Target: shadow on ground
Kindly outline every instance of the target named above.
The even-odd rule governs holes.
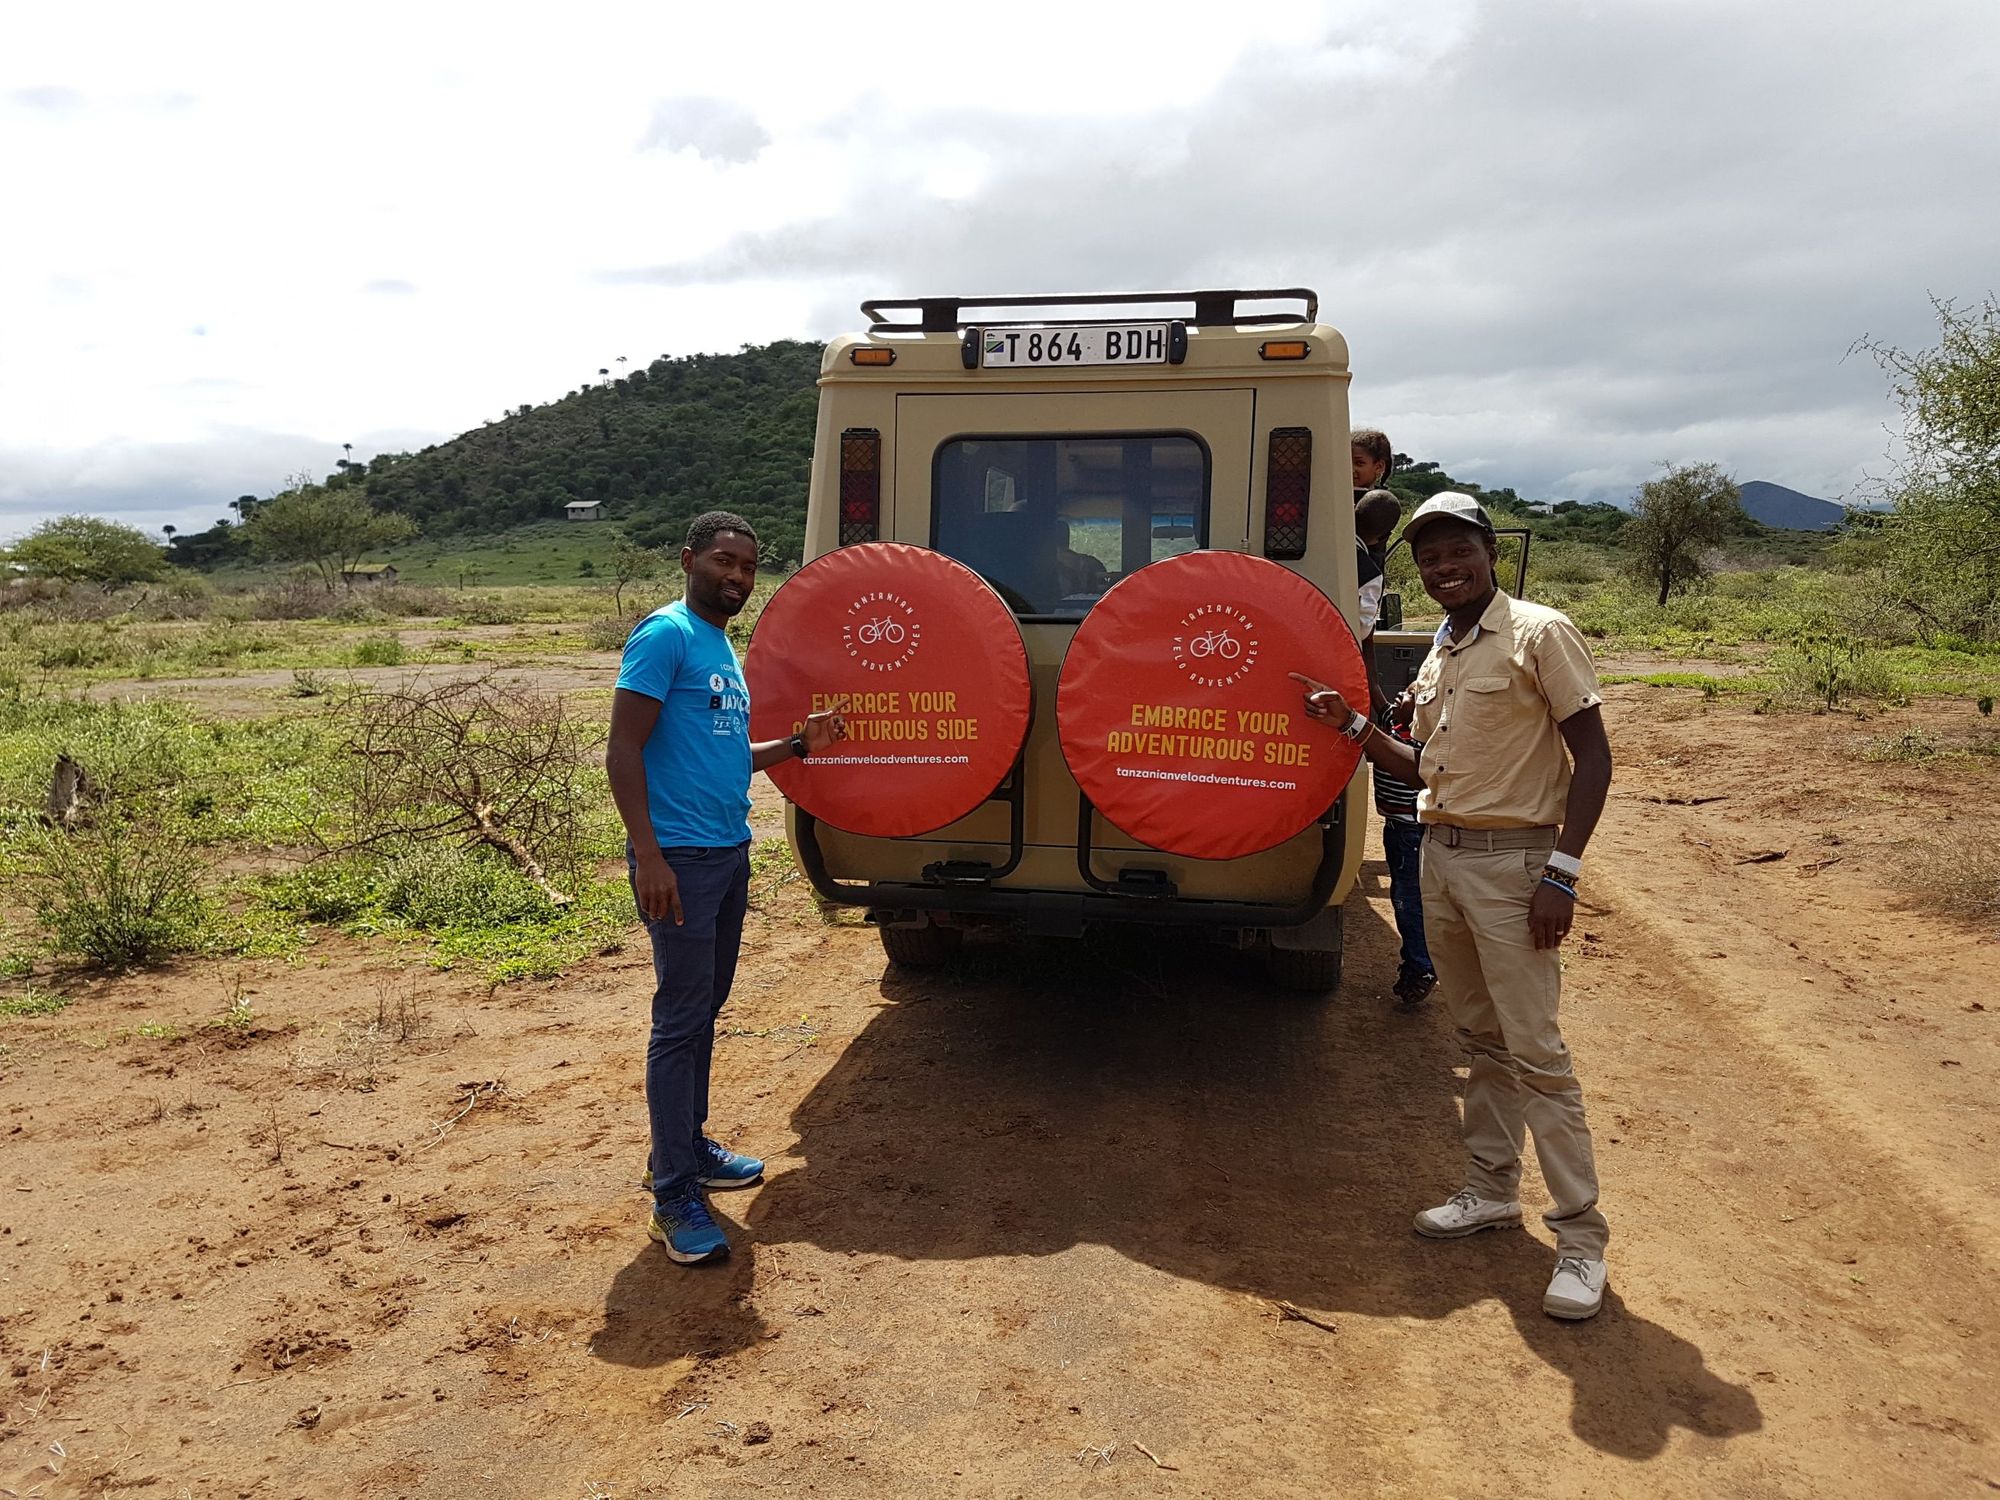
[[[1491,1296],[1507,1302],[1528,1348],[1572,1381],[1574,1432],[1600,1450],[1634,1459],[1659,1453],[1676,1427],[1720,1439],[1756,1430],[1762,1419],[1752,1394],[1709,1373],[1698,1347],[1626,1309],[1615,1295],[1591,1325],[1562,1325],[1540,1312],[1551,1254],[1527,1234],[1493,1233],[1443,1246],[1418,1240],[1409,1215],[1462,1185],[1454,1101],[1456,1053],[1441,1017],[1397,1017],[1361,983],[1331,1002],[1266,989],[1241,958],[1157,932],[1088,941],[980,943],[947,972],[888,972],[880,1011],[794,1113],[798,1159],[779,1162],[751,1212],[736,1264],[696,1289],[660,1255],[640,1258],[616,1279],[598,1352],[620,1363],[656,1364],[689,1350],[743,1347],[759,1333],[739,1294],[748,1286],[750,1244],[808,1243],[822,1248],[924,1260],[1056,1254],[1080,1243],[1098,1243],[1174,1275],[1327,1312],[1435,1320]],[[1351,968],[1393,970],[1393,934],[1369,904],[1349,905]]]

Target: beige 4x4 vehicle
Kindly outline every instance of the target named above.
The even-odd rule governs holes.
[[[893,962],[924,965],[949,958],[967,925],[1003,921],[1033,934],[1075,934],[1094,922],[1140,922],[1206,929],[1224,942],[1261,951],[1276,982],[1322,992],[1339,983],[1342,905],[1362,857],[1367,777],[1358,775],[1312,828],[1259,855],[1213,860],[1178,857],[1141,845],[1112,828],[1080,792],[1057,743],[1056,676],[1078,624],[1107,589],[1136,570],[1199,548],[1266,556],[1307,577],[1356,624],[1346,341],[1318,317],[1311,290],[1065,296],[865,302],[868,331],[834,340],[824,353],[806,536],[806,561],[855,542],[895,541],[939,550],[980,574],[1016,613],[1029,659],[1035,713],[1020,760],[981,809],[919,839],[865,838],[828,827],[794,805],[787,824],[798,861],[824,899],[866,908]]]

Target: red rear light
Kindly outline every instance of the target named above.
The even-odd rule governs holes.
[[[1312,435],[1309,427],[1274,428],[1270,433],[1268,454],[1264,554],[1272,559],[1295,560],[1304,557],[1307,542],[1312,450]]]
[[[839,546],[878,540],[880,526],[880,431],[873,429],[847,429],[841,435]]]

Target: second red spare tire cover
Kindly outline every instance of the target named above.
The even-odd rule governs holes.
[[[976,573],[936,551],[906,544],[877,542],[848,545],[808,563],[776,591],[756,623],[744,666],[752,697],[751,734],[755,741],[788,737],[811,711],[834,710],[844,713],[850,738],[802,762],[788,759],[769,769],[770,778],[789,799],[814,817],[846,832],[881,837],[909,837],[928,833],[964,817],[991,796],[1015,761],[1030,725],[1032,694],[1025,648],[1012,611]]]
[[[1112,824],[1133,839],[1166,852],[1209,859],[1237,858],[1277,846],[1310,826],[1340,794],[1360,761],[1360,750],[1329,727],[1304,718],[1304,689],[1287,675],[1296,670],[1336,688],[1356,707],[1367,704],[1367,686],[1359,648],[1345,619],[1311,580],[1268,560],[1238,553],[1202,551],[1148,565],[1117,584],[1093,607],[1076,632],[1061,669],[1056,703],[1062,753],[1082,791]]]

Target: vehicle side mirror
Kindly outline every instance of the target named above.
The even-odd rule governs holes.
[[[1403,609],[1400,591],[1385,591],[1381,597],[1377,628],[1392,630],[1399,629],[1403,623]]]

